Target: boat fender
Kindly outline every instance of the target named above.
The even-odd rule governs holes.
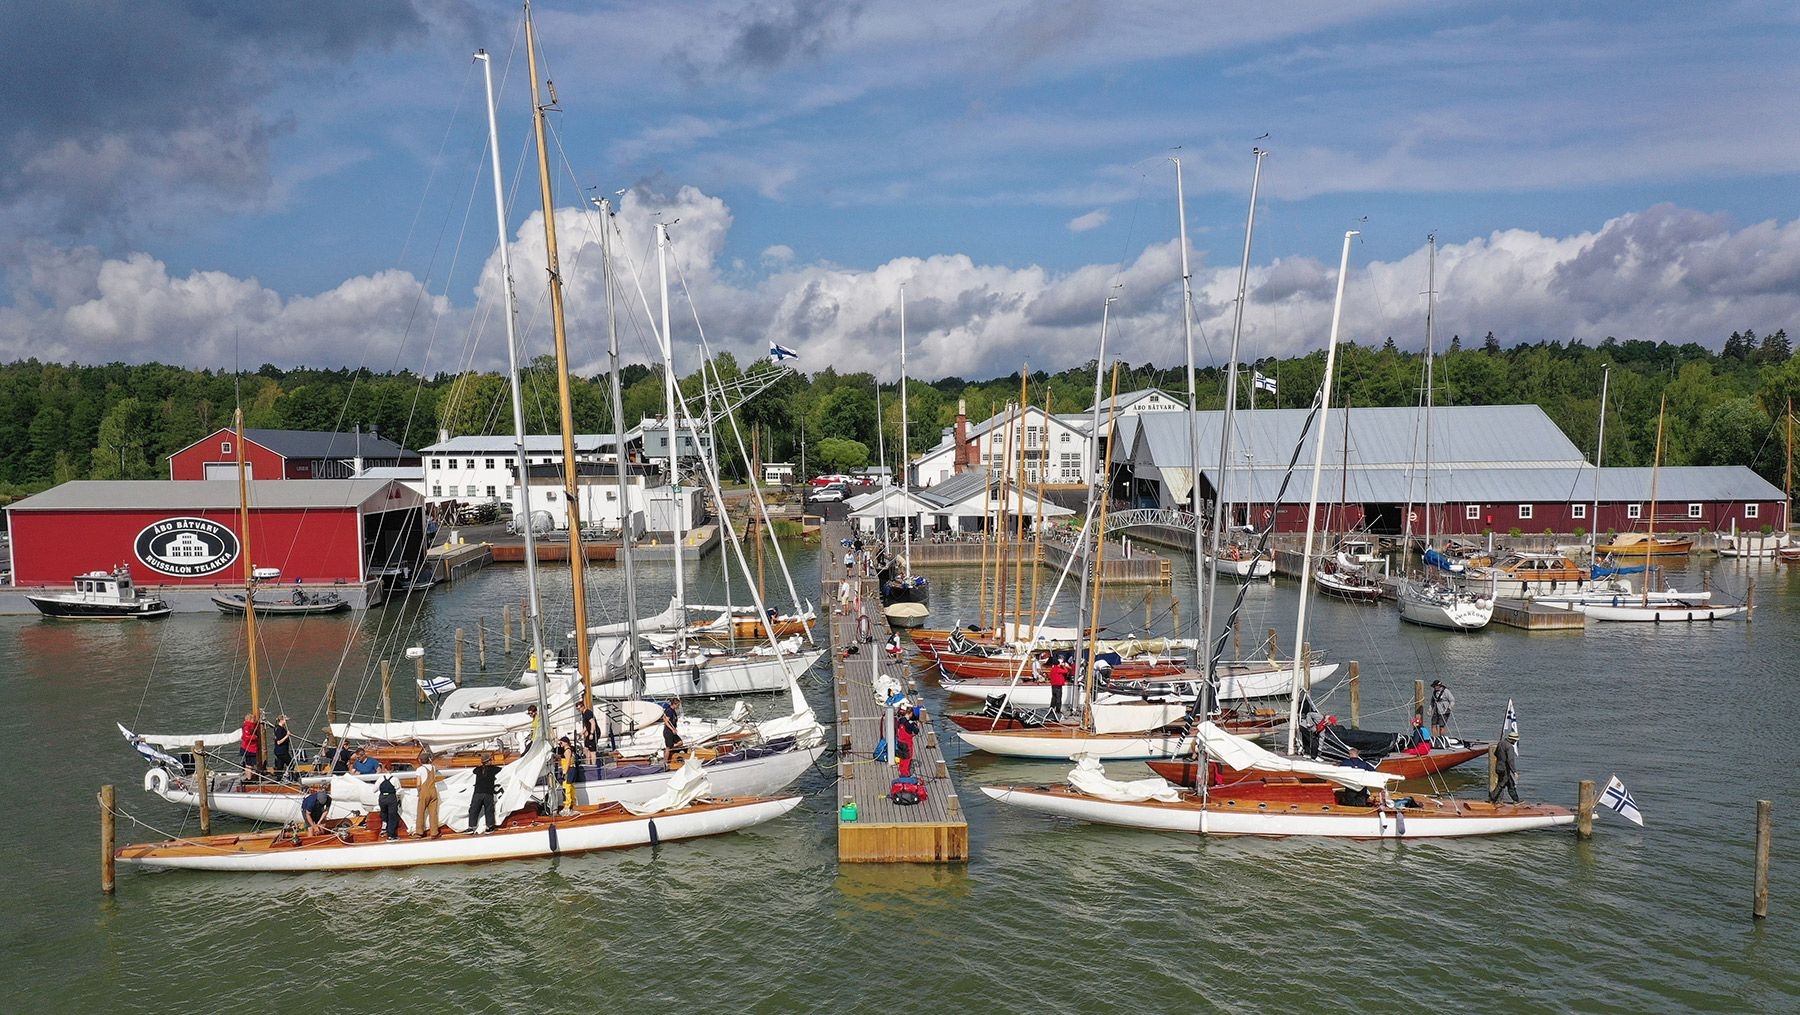
[[[560,852],[558,838],[558,830],[556,824],[550,824],[547,829],[548,835],[548,844],[551,855],[556,857]]]
[[[1404,837],[1406,833],[1404,818],[1403,814],[1397,806],[1393,812],[1396,830],[1396,837]]]
[[[653,846],[659,845],[660,839],[654,820],[653,819],[647,822],[649,844]]]
[[[168,775],[162,768],[152,767],[145,773],[144,790],[162,797],[166,788],[168,780]]]

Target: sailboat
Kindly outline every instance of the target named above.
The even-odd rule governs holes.
[[[1747,614],[1748,606],[1711,603],[1697,598],[1686,601],[1666,599],[1654,602],[1650,598],[1648,578],[1636,603],[1619,599],[1607,602],[1584,602],[1571,604],[1568,608],[1597,621],[1664,623],[1687,623],[1728,619]],[[1647,570],[1655,553],[1654,525],[1657,502],[1657,478],[1659,473],[1663,439],[1663,414],[1667,404],[1665,394],[1659,412],[1656,448],[1653,461],[1648,528],[1643,540],[1641,553]]]
[[[1377,602],[1385,595],[1385,588],[1372,576],[1377,567],[1385,571],[1386,560],[1374,552],[1374,544],[1368,539],[1354,538],[1346,531],[1332,553],[1319,561],[1314,576],[1316,586],[1322,594],[1354,602]],[[1348,451],[1350,428],[1349,405],[1345,404],[1343,417],[1344,421],[1343,449],[1340,470],[1340,491],[1337,506],[1341,513],[1347,501]],[[1327,530],[1331,526],[1328,515]],[[1331,543],[1328,530],[1327,543]]]
[[[924,576],[913,574],[910,548],[912,528],[916,515],[909,512],[902,526],[902,551],[899,559],[891,559],[877,570],[879,596],[883,604],[889,606],[905,603],[929,606],[929,582]],[[906,363],[905,302],[905,284],[900,286],[899,319],[900,334],[899,357],[901,416],[899,471],[901,503],[909,503],[910,467],[911,462]]]
[[[1453,630],[1475,630],[1487,626],[1493,615],[1494,597],[1491,591],[1486,594],[1459,589],[1447,583],[1427,580],[1402,580],[1396,593],[1402,619],[1420,625]],[[1423,507],[1425,528],[1426,566],[1431,567],[1432,542],[1431,461],[1430,457],[1435,293],[1435,234],[1428,238],[1429,257],[1426,324],[1424,420],[1424,488]]]
[[[1149,829],[1215,835],[1288,836],[1383,839],[1485,835],[1572,823],[1575,818],[1567,809],[1537,804],[1496,804],[1431,796],[1398,797],[1389,792],[1401,776],[1275,754],[1208,721],[1199,724],[1195,734],[1208,772],[1197,789],[1180,789],[1159,777],[1122,783],[1107,777],[1098,757],[1080,756],[1067,784],[1052,786],[998,785],[982,787],[985,794],[998,802],[1088,821]],[[1352,233],[1345,236],[1331,336],[1318,405],[1326,405],[1334,361]],[[1307,533],[1309,545],[1317,501],[1317,463]],[[1307,596],[1303,577],[1299,631],[1303,631]],[[1293,693],[1297,704],[1299,690],[1297,673]]]

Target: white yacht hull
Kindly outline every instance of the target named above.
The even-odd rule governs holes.
[[[978,732],[952,727],[965,742],[975,749],[1002,756],[1048,760],[1071,760],[1076,754],[1087,754],[1106,761],[1146,760],[1175,757],[1193,751],[1193,737],[1164,734],[1101,735],[1089,733],[1071,736],[1031,729]]]
[[[1742,606],[1673,603],[1659,604],[1653,603],[1647,606],[1640,604],[1603,605],[1599,604],[1577,604],[1569,608],[1597,621],[1655,623],[1680,623],[1707,622],[1734,618],[1744,614],[1747,608]]]
[[[826,747],[822,741],[809,748],[798,747],[781,753],[737,761],[704,765],[703,770],[716,795],[726,797],[771,795],[780,792],[815,764]],[[653,799],[665,792],[679,768],[645,774],[576,782],[577,802],[584,805],[612,802],[642,803]]]

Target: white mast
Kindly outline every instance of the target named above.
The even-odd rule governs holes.
[[[665,382],[664,387],[668,442],[669,490],[673,509],[674,589],[678,617],[684,630],[686,623],[686,604],[684,582],[683,542],[685,537],[684,498],[678,500],[680,481],[676,418],[677,405],[670,326],[669,295],[667,264],[668,237],[666,224],[659,222],[656,227],[661,309],[661,353],[664,363]]]
[[[1427,553],[1432,547],[1433,525],[1431,490],[1431,418],[1433,401],[1435,278],[1435,233],[1428,235],[1428,271],[1425,374],[1424,447],[1423,501],[1424,511],[1424,543]]]
[[[636,533],[631,521],[631,505],[627,475],[626,432],[622,399],[620,348],[616,322],[616,306],[612,280],[611,240],[612,208],[608,199],[598,199],[594,202],[601,214],[601,238],[603,277],[606,293],[608,333],[609,380],[615,441],[615,479],[621,514],[620,560],[624,579],[625,613],[628,637],[625,656],[635,676],[642,668],[637,653],[639,642],[634,543]]]
[[[900,386],[902,426],[900,438],[900,488],[904,504],[910,503],[909,494],[909,461],[908,416],[905,321],[905,283],[900,284]],[[912,518],[910,512],[903,522],[903,541],[902,576],[910,581],[912,575],[910,563],[910,533]]]
[[[1603,381],[1600,402],[1595,464],[1594,496],[1592,518],[1589,519],[1590,537],[1590,566],[1598,565],[1597,538],[1600,498],[1600,470],[1602,462],[1604,442],[1604,423],[1610,377],[1610,364],[1603,365]]]
[[[1303,549],[1295,639],[1296,651],[1292,674],[1287,752],[1295,754],[1302,669],[1306,664],[1304,653],[1311,573],[1314,556],[1312,551],[1324,450],[1325,424],[1329,414],[1331,389],[1351,244],[1358,231],[1352,230],[1344,234],[1339,276],[1324,371],[1319,396],[1318,429],[1314,436],[1315,451]]]
[[[1212,679],[1217,656],[1224,646],[1224,631],[1213,646],[1210,630],[1215,606],[1218,564],[1224,527],[1227,523],[1224,492],[1236,398],[1237,371],[1242,323],[1247,295],[1247,279],[1262,161],[1268,153],[1259,147],[1252,147],[1255,161],[1237,293],[1232,337],[1228,358],[1226,400],[1221,422],[1221,438],[1219,459],[1220,483],[1217,491],[1210,550],[1213,565],[1210,575],[1202,565],[1203,559],[1196,540],[1196,582],[1204,582],[1200,636],[1210,645],[1203,669],[1208,681]],[[1190,329],[1188,341],[1190,387],[1191,441],[1197,442],[1197,417],[1194,408],[1191,325]],[[1185,220],[1183,216],[1182,232],[1184,294],[1187,286]],[[1195,506],[1198,513],[1198,489],[1199,467],[1197,447],[1194,453]],[[1187,314],[1184,295],[1184,319]]]
[[[515,437],[515,457],[521,510],[527,587],[527,607],[533,654],[538,670],[539,721],[549,723],[547,663],[542,640],[535,540],[529,481],[529,465],[525,442],[526,429],[520,379],[514,290],[510,263],[490,57],[484,50],[478,50],[474,58],[482,62],[485,80],[492,174],[503,286],[503,315],[507,340],[508,372]]]

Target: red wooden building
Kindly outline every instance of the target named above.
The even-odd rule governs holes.
[[[236,480],[240,454],[252,479],[345,479],[362,473],[366,467],[420,467],[420,454],[410,451],[372,431],[340,433],[262,429],[246,429],[241,448],[235,431],[226,427],[174,453],[169,459],[171,480]]]
[[[67,585],[75,574],[127,564],[140,587],[242,585],[244,572],[237,482],[73,481],[14,503],[8,509],[15,586]],[[425,548],[423,498],[399,483],[376,480],[342,480],[301,483],[261,480],[249,484],[251,550],[256,568],[278,568],[280,583],[364,585],[400,568],[409,575],[423,558]]]

